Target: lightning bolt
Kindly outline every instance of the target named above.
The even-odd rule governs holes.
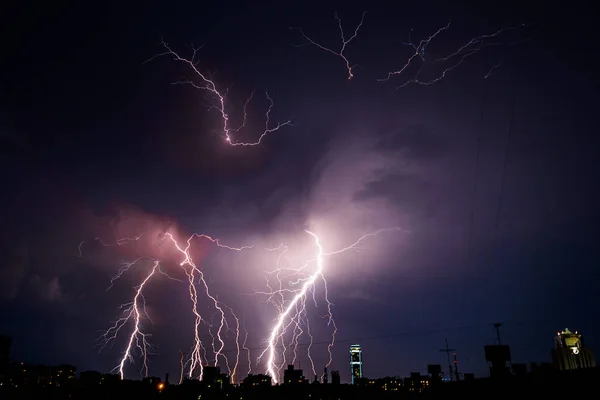
[[[244,325],[244,329],[245,333],[244,340],[242,344],[242,349],[246,351],[247,356],[248,374],[251,374],[252,372],[251,349],[247,347],[248,333],[248,332],[245,327],[245,322]]]
[[[397,88],[403,88],[412,83],[422,85],[431,85],[445,78],[447,74],[459,67],[466,59],[476,54],[486,47],[502,45],[501,43],[493,40],[497,38],[505,32],[518,30],[527,26],[526,24],[521,24],[516,26],[498,29],[494,32],[477,36],[468,41],[449,54],[443,57],[435,58],[429,62],[426,51],[432,40],[442,33],[450,28],[450,22],[425,39],[420,40],[417,45],[411,40],[412,30],[409,33],[409,41],[402,44],[411,47],[415,52],[410,56],[402,67],[394,71],[388,72],[388,76],[377,81],[388,81],[395,76],[403,74],[417,61],[421,62],[414,77],[408,80]],[[427,64],[436,65],[442,65],[438,72],[434,77],[427,79],[420,78],[422,73]],[[483,78],[488,78],[493,69],[497,68],[499,64],[493,67]]]
[[[182,351],[180,351],[180,377],[179,384],[181,385],[183,382],[184,377],[185,373],[185,364],[186,366],[185,357],[185,353]]]
[[[278,253],[276,268],[267,274],[268,291],[255,293],[266,295],[268,302],[275,305],[278,315],[267,339],[267,346],[258,357],[259,362],[266,355],[266,371],[276,384],[281,370],[288,361],[297,362],[300,337],[307,336],[309,341],[307,352],[312,372],[317,375],[312,353],[313,336],[308,313],[310,304],[319,309],[317,286],[322,287],[326,313],[322,317],[331,331],[331,339],[327,347],[328,356],[327,367],[332,363],[332,349],[334,345],[337,329],[334,319],[325,276],[326,262],[328,258],[350,250],[359,250],[359,244],[365,240],[385,232],[402,230],[398,228],[386,228],[362,236],[350,245],[338,250],[326,252],[318,235],[310,230],[305,231],[312,239],[316,248],[314,256],[294,268],[282,264],[295,262],[288,254],[289,247],[283,244],[267,251]],[[162,238],[181,256],[179,266],[186,278],[192,313],[194,317],[193,332],[193,344],[186,361],[183,352],[181,356],[181,382],[185,376],[202,380],[204,365],[225,366],[233,384],[237,381],[242,350],[246,352],[249,372],[252,368],[250,350],[246,344],[248,336],[247,331],[240,345],[241,323],[233,309],[222,302],[214,295],[202,270],[193,260],[190,250],[195,240],[207,240],[218,247],[234,251],[241,251],[254,248],[250,246],[235,247],[221,243],[219,239],[203,234],[194,233],[184,241],[179,241],[168,231]],[[115,282],[131,269],[150,260],[152,265],[139,285],[134,288],[134,295],[131,302],[121,305],[122,315],[112,326],[103,333],[101,350],[117,338],[127,324],[132,327],[119,363],[114,369],[123,380],[127,363],[133,363],[136,355],[141,357],[141,373],[148,376],[148,360],[152,347],[148,340],[151,336],[146,330],[145,321],[152,321],[146,309],[146,300],[143,293],[149,282],[158,274],[179,282],[185,282],[173,277],[163,271],[161,261],[141,256],[132,262],[123,263],[115,275],[111,277],[109,290]],[[200,311],[200,304],[206,306],[206,299],[217,317],[214,323],[212,316],[204,317]],[[108,244],[98,239],[104,246],[120,246],[139,240],[139,237],[120,239],[114,244]],[[226,342],[230,343],[234,343],[235,356],[231,361],[225,353]],[[210,347],[203,345],[204,334],[210,337]]]
[[[335,251],[325,252],[320,239],[314,232],[308,230],[304,231],[312,237],[316,250],[314,258],[307,260],[297,268],[285,268],[279,265],[288,248],[282,245],[269,251],[279,251],[276,269],[270,273],[275,279],[277,286],[273,288],[267,280],[268,291],[255,293],[267,296],[267,301],[272,302],[277,307],[278,315],[267,339],[267,346],[258,358],[258,362],[266,355],[266,371],[271,377],[274,383],[278,383],[280,372],[288,358],[287,352],[292,351],[291,359],[293,364],[297,356],[298,339],[305,333],[309,338],[308,356],[311,366],[312,372],[317,375],[311,352],[313,339],[307,314],[307,301],[309,294],[317,306],[315,291],[317,282],[322,282],[323,286],[326,309],[326,315],[321,317],[327,320],[327,325],[332,327],[332,337],[327,349],[329,357],[326,368],[332,363],[332,349],[337,331],[332,312],[332,304],[328,297],[327,282],[325,276],[325,259],[353,249],[356,250],[358,245],[367,238],[373,237],[385,232],[402,230],[399,228],[386,228],[362,236],[350,245]],[[290,346],[286,345],[285,334],[291,331],[291,339]],[[310,265],[314,265],[313,270],[308,272]],[[288,286],[282,282],[287,279]],[[282,348],[281,353],[276,350]]]
[[[187,279],[189,295],[192,305],[192,313],[194,317],[194,342],[188,359],[185,363],[182,357],[181,364],[182,372],[187,365],[187,377],[202,379],[203,369],[207,362],[207,351],[201,339],[202,324],[208,326],[207,332],[212,339],[211,344],[214,353],[211,358],[214,366],[218,366],[220,362],[224,363],[232,381],[236,378],[241,350],[240,341],[240,322],[232,308],[219,301],[212,293],[203,272],[194,262],[190,253],[190,249],[194,239],[208,240],[217,246],[228,250],[239,251],[253,248],[253,246],[234,247],[221,243],[219,239],[203,234],[193,233],[183,244],[177,241],[171,233],[165,233],[164,240],[172,245],[182,255],[182,260],[179,264]],[[162,270],[160,260],[153,260],[152,267],[139,286],[135,287],[135,294],[131,302],[121,305],[124,314],[107,330],[100,337],[102,343],[100,351],[116,339],[123,327],[129,323],[133,326],[127,344],[120,361],[113,371],[117,371],[123,380],[125,374],[124,370],[126,363],[134,361],[134,351],[138,350],[142,359],[142,374],[148,376],[148,357],[152,348],[147,339],[151,336],[145,331],[142,323],[144,319],[151,320],[146,311],[146,302],[143,291],[148,281],[158,273],[178,282],[184,281],[172,277]],[[217,312],[218,320],[216,327],[216,333],[212,333],[210,321],[201,315],[199,309],[200,294],[207,298]],[[233,366],[224,352],[227,331],[234,331],[233,341],[237,349]],[[117,280],[134,266],[148,258],[141,257],[132,262],[123,263],[121,267],[110,280],[109,290]],[[121,239],[114,244],[108,244],[97,238],[102,245],[107,246],[124,245],[134,240],[140,240],[140,236],[133,239],[129,238]],[[228,320],[229,315],[234,319],[234,328],[230,327]],[[200,286],[200,292],[196,286]]]
[[[139,240],[142,238],[143,234],[136,236],[131,238],[127,237],[119,239],[113,244],[107,244],[99,237],[94,238],[93,241],[96,241],[100,243],[105,247],[122,246]],[[89,242],[86,240],[80,242],[78,246],[78,257],[81,258],[83,257],[83,247]]]
[[[124,377],[124,370],[125,364],[128,360],[133,362],[133,350],[138,349],[141,354],[142,360],[142,372],[148,375],[148,369],[147,358],[149,353],[150,345],[147,339],[150,335],[145,332],[142,325],[142,321],[143,317],[149,318],[145,308],[146,302],[142,291],[148,282],[160,269],[159,261],[154,261],[151,269],[139,286],[135,287],[135,293],[132,302],[122,305],[123,312],[123,316],[101,336],[103,343],[101,350],[108,344],[115,339],[122,328],[128,323],[133,324],[133,329],[128,339],[126,348],[118,365],[114,368],[112,372],[118,371],[122,380]],[[129,268],[135,263],[131,263],[124,267],[125,270]]]
[[[165,51],[154,56],[145,62],[149,62],[158,57],[165,56],[172,56],[175,60],[186,64],[194,74],[195,79],[189,79],[185,78],[172,84],[186,84],[190,85],[196,89],[207,92],[213,98],[215,105],[209,108],[209,111],[213,109],[217,111],[221,120],[221,133],[226,143],[232,146],[256,146],[260,144],[266,136],[279,130],[284,127],[292,124],[291,120],[271,125],[271,113],[274,106],[274,102],[267,91],[265,95],[270,104],[265,115],[265,123],[264,128],[256,140],[247,142],[235,140],[234,135],[245,128],[247,120],[247,107],[253,97],[253,92],[249,97],[245,103],[243,109],[243,116],[242,123],[236,127],[232,127],[227,107],[226,91],[219,89],[216,82],[198,68],[198,63],[196,59],[197,52],[203,47],[192,47],[192,58],[185,58],[171,48],[168,43],[162,40],[162,45]]]
[[[350,42],[356,38],[360,29],[363,25],[366,12],[363,12],[359,23],[356,27],[353,34],[350,38],[346,39],[345,32],[342,25],[342,22],[337,13],[334,13],[334,18],[336,19],[340,33],[341,47],[339,51],[335,51],[316,42],[308,36],[305,33],[302,28],[289,28],[299,30],[306,41],[322,50],[341,58],[344,62],[348,73],[348,80],[350,80],[354,77],[353,70],[356,66],[351,64],[349,60],[344,53]]]
[[[254,247],[252,246],[232,247],[227,245],[221,244],[219,240],[204,234],[194,234],[187,239],[184,246],[180,245],[171,233],[167,233],[166,237],[184,257],[180,264],[188,278],[190,299],[192,303],[192,311],[195,317],[194,330],[194,343],[191,354],[188,375],[191,379],[197,369],[198,371],[198,378],[202,380],[203,368],[203,361],[202,354],[204,353],[201,339],[200,338],[200,326],[203,320],[198,307],[198,292],[196,289],[196,281],[198,281],[203,289],[206,296],[212,303],[213,307],[217,310],[220,317],[216,334],[214,337],[209,328],[209,332],[212,337],[212,346],[214,350],[214,366],[218,365],[221,358],[225,363],[229,374],[233,380],[239,360],[240,349],[239,338],[239,320],[231,308],[219,302],[216,297],[212,294],[203,272],[197,266],[194,262],[189,252],[194,238],[202,238],[210,241],[219,247],[231,250],[240,251]],[[227,328],[227,322],[225,309],[228,309],[233,316],[236,322],[236,330],[235,343],[237,350],[235,364],[233,370],[230,368],[229,361],[223,352],[225,345],[224,336],[224,332]],[[219,344],[215,347],[215,339]]]
[[[489,78],[495,69],[500,67],[500,65],[502,64],[498,63],[494,65],[493,65],[487,73],[485,74],[484,79],[485,79]]]

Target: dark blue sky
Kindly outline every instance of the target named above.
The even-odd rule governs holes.
[[[598,201],[597,79],[593,74],[599,67],[591,51],[591,22],[574,11],[553,9],[541,2],[525,7],[518,3],[452,5],[420,2],[402,7],[370,2],[349,8],[342,4],[219,3],[203,8],[200,2],[152,2],[136,5],[105,2],[97,6],[71,4],[15,8],[2,17],[3,56],[0,119],[2,251],[0,282],[2,329],[14,337],[13,357],[35,363],[75,363],[79,369],[111,370],[125,345],[124,335],[98,356],[94,340],[117,317],[119,304],[129,300],[142,275],[134,271],[109,292],[104,291],[121,262],[137,255],[157,256],[151,245],[121,252],[90,245],[78,259],[78,243],[100,236],[107,241],[174,223],[181,232],[206,232],[228,242],[273,245],[299,235],[306,226],[325,227],[324,246],[341,246],[367,231],[397,225],[408,231],[361,245],[360,252],[331,261],[326,277],[338,329],[333,365],[348,380],[347,347],[352,341],[363,344],[366,376],[404,375],[417,370],[424,372],[428,363],[446,363],[442,348],[446,337],[457,350],[463,372],[487,373],[482,346],[494,342],[493,322],[504,322],[503,341],[511,345],[514,362],[547,361],[555,332],[566,327],[583,332],[589,345],[600,347],[600,327],[593,311],[598,302],[597,271]],[[264,272],[271,267],[264,254],[234,255],[207,248],[202,266],[219,296],[244,320],[255,359],[273,323],[273,309],[247,293],[264,290]],[[249,110],[250,128],[239,137],[251,141],[262,126],[266,103],[261,96],[265,88],[274,99],[273,120],[295,123],[267,137],[261,146],[245,148],[224,145],[210,97],[192,87],[169,84],[191,72],[167,56],[143,63],[161,50],[161,37],[183,54],[191,43],[206,45],[198,52],[199,68],[210,72],[222,89],[229,87],[228,106],[234,119],[252,89],[257,100]],[[179,351],[191,347],[192,334],[186,286],[162,280],[146,296],[153,322],[148,327],[157,346],[149,366],[152,374],[179,373]],[[426,59],[447,55],[475,36],[527,22],[529,26],[500,36],[433,86],[413,85],[394,90],[417,72],[414,68],[392,81],[377,82],[411,57],[410,48],[402,45],[412,27],[415,41],[427,36],[451,21],[451,28],[430,43]],[[307,44],[295,26],[323,45],[338,46],[335,9],[350,31],[366,9],[365,23],[346,53],[357,66],[350,82],[341,59]],[[315,342],[327,341],[327,329],[315,318]],[[320,343],[312,348],[320,372],[326,347]],[[428,65],[430,77],[440,72],[436,65]],[[132,366],[126,375],[136,378],[138,367]],[[308,372],[308,360],[301,357],[300,365]],[[484,80],[491,66],[500,65]]]

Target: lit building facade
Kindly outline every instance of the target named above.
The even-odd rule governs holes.
[[[584,346],[583,336],[576,331],[574,333],[566,329],[564,331],[558,332],[555,338],[555,347],[552,351],[552,354],[554,363],[559,370],[568,370],[584,368],[592,368],[596,366],[595,358],[591,350]]]
[[[350,360],[351,374],[352,384],[356,384],[358,379],[359,381],[363,377],[362,362],[362,349],[360,345],[356,344],[350,346]]]

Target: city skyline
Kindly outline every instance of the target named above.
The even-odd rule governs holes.
[[[583,22],[568,33],[556,28],[564,13],[546,4],[453,8],[442,2],[401,6],[272,5],[164,5],[151,1],[142,8],[109,2],[91,14],[73,2],[37,15],[19,5],[10,10],[5,37],[14,38],[7,48],[0,118],[4,234],[0,243],[4,255],[0,270],[0,311],[5,332],[14,338],[13,356],[37,364],[73,363],[86,370],[115,371],[124,378],[186,371],[188,378],[201,379],[205,364],[241,378],[249,372],[270,374],[275,384],[289,363],[300,365],[308,379],[327,368],[349,381],[348,347],[359,342],[364,355],[364,376],[405,376],[430,364],[447,365],[444,345],[455,349],[460,371],[482,376],[487,370],[483,347],[495,343],[497,322],[514,363],[550,360],[551,333],[561,326],[577,327],[593,350],[600,343],[600,325],[588,314],[599,298],[595,286],[598,191],[593,183],[599,174],[594,117],[594,63],[564,53],[586,48]],[[38,46],[41,37],[52,46]]]
[[[426,370],[425,376],[429,376],[439,368],[439,377],[445,381],[468,380],[470,376],[479,378],[494,377],[492,360],[488,358],[488,348],[498,347],[505,347],[508,355],[506,359],[508,363],[505,367],[502,362],[500,368],[506,368],[506,372],[510,374],[516,371],[521,374],[532,369],[536,365],[543,364],[551,365],[558,370],[562,371],[585,368],[596,368],[595,351],[584,344],[583,335],[578,331],[572,332],[567,328],[558,332],[554,339],[554,347],[550,349],[551,358],[539,360],[518,360],[514,362],[510,355],[510,344],[505,343],[501,346],[500,333],[499,327],[504,324],[495,324],[497,343],[485,345],[485,363],[489,371],[479,375],[467,370],[456,371],[458,359],[456,356],[457,350],[447,347],[437,351],[453,354],[452,360],[448,359],[450,365],[426,363],[425,367],[421,366],[410,369],[410,373],[391,374],[384,376],[367,376],[363,375],[362,346],[358,344],[349,345],[350,354],[349,371],[346,382],[342,377],[341,383],[356,385],[364,379],[399,378],[408,377]],[[272,377],[267,374],[254,371],[245,376],[233,376],[222,372],[219,367],[204,365],[204,370],[211,369],[211,372],[199,380],[204,381],[221,376],[230,380],[231,384],[242,385],[247,378],[253,381],[258,379],[263,386],[265,377],[269,379],[269,385],[289,384],[299,378],[307,382],[312,382],[312,376],[306,375],[299,362],[295,364],[288,364],[286,369],[282,369],[282,373],[275,382],[271,381]],[[5,364],[11,359],[10,354],[12,343],[12,338],[5,335],[0,335],[0,361]],[[324,373],[315,375],[315,379],[322,383],[335,383],[333,376],[344,377],[339,370],[331,369],[324,367]],[[173,381],[180,384],[187,380],[191,380],[182,368],[179,378]],[[64,369],[73,365],[66,362],[57,365],[48,367]],[[97,371],[104,375],[112,375],[122,379],[115,371]],[[167,371],[162,374],[167,378],[162,382],[167,382],[171,372]],[[12,361],[20,364],[35,365],[14,359]],[[294,378],[286,378],[286,373],[291,371]],[[148,375],[140,375],[137,379],[144,379],[152,376]],[[85,370],[79,372],[90,373],[97,372]],[[525,368],[521,372],[518,368]],[[298,371],[298,376],[293,373]]]

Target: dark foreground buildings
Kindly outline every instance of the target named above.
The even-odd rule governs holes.
[[[600,369],[596,368],[592,352],[584,346],[582,334],[566,330],[559,333],[555,339],[556,348],[552,351],[554,364],[533,365],[528,369],[526,365],[511,363],[510,347],[499,344],[485,347],[485,353],[490,366],[490,378],[477,379],[471,374],[463,373],[461,378],[450,381],[442,379],[443,372],[440,365],[428,365],[426,375],[416,372],[407,377],[364,378],[362,370],[362,349],[356,345],[351,348],[351,368],[354,384],[341,384],[339,372],[332,370],[329,377],[327,371],[318,379],[305,379],[302,370],[289,366],[284,372],[283,384],[272,386],[270,376],[260,374],[247,376],[239,386],[231,384],[231,378],[214,367],[205,367],[202,381],[185,380],[179,385],[169,384],[168,374],[164,380],[158,377],[134,381],[120,379],[118,375],[104,374],[92,371],[83,371],[77,377],[75,367],[67,365],[53,367],[29,365],[21,362],[3,362],[4,369],[0,371],[0,400],[39,398],[48,399],[83,399],[88,400],[122,398],[149,399],[230,400],[239,398],[243,400],[296,400],[410,399],[495,398],[525,396],[536,398],[550,398],[583,396],[587,397],[596,392],[597,383],[600,379]],[[3,339],[0,343],[8,343],[9,350],[11,341]]]

